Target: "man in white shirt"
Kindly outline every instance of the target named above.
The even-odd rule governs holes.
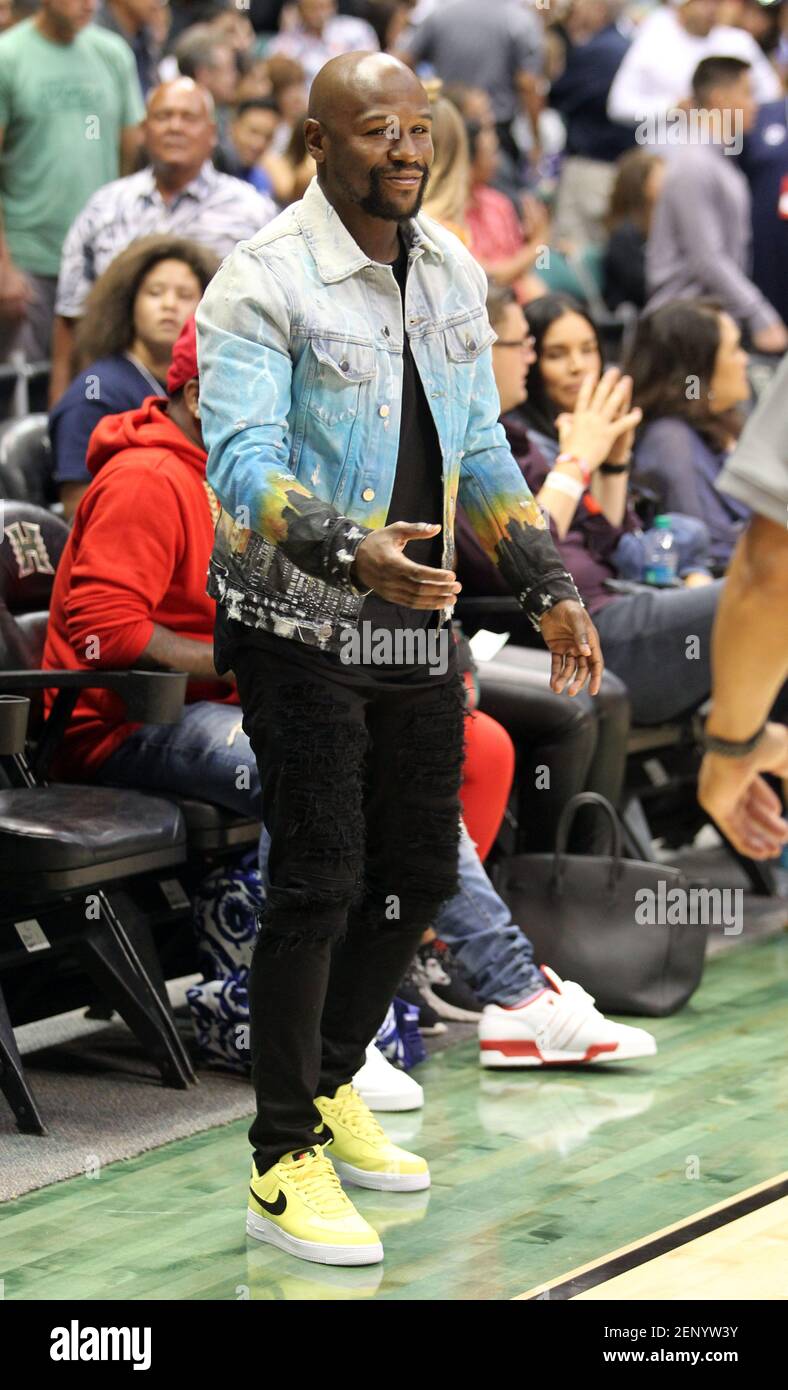
[[[143,128],[150,164],[143,170],[103,185],[90,197],[70,227],[64,243],[57,286],[49,403],[53,406],[68,386],[75,328],[93,284],[121,251],[139,237],[159,233],[189,237],[224,258],[239,241],[252,236],[276,215],[275,203],[243,180],[216,171],[211,159],[216,140],[213,97],[189,77],[160,85],[148,98]]]
[[[367,21],[354,16],[336,14],[336,0],[297,0],[295,22],[270,41],[265,56],[282,54],[301,63],[310,86],[320,68],[333,57],[352,51],[376,51],[380,45],[375,31]]]
[[[608,101],[608,114],[612,120],[629,124],[642,122],[675,108],[690,97],[692,75],[702,59],[712,56],[737,57],[750,64],[754,96],[757,104],[778,99],[781,94],[778,76],[754,38],[742,29],[715,23],[720,0],[668,0],[667,4],[660,4],[640,25],[612,83]]]

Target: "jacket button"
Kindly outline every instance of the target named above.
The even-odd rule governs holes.
[[[367,502],[369,502],[373,500],[375,496],[375,491],[371,488],[365,488],[362,493],[362,499]]]
[[[475,349],[476,345],[476,341],[470,338],[471,337],[466,337],[466,346],[471,350]]]
[[[349,367],[349,362],[344,358],[340,363],[340,370],[347,371]]]
[[[383,330],[383,334],[388,337],[390,337],[390,330],[388,326],[384,326]]]
[[[379,407],[379,415],[384,418],[388,417],[390,413],[390,407],[386,404],[384,404]]]

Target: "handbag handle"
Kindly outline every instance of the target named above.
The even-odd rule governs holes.
[[[608,819],[612,832],[612,851],[611,868],[608,887],[611,891],[615,888],[622,871],[622,837],[620,824],[615,809],[607,799],[600,794],[593,792],[584,792],[576,795],[569,800],[561,812],[556,832],[556,845],[553,870],[552,887],[559,894],[563,891],[567,842],[577,812],[583,805],[596,807],[604,812]]]

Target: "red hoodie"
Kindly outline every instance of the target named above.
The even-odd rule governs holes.
[[[91,435],[86,462],[94,480],[79,505],[54,583],[43,662],[44,669],[131,668],[137,663],[153,632],[154,623],[207,644],[213,641],[215,602],[206,594],[206,574],[213,542],[214,522],[205,476],[206,452],[187,438],[168,416],[161,399],[149,396],[138,409],[103,418]],[[126,722],[123,701],[110,691],[90,690],[81,694],[54,769],[58,777],[88,778],[139,725]],[[205,699],[237,704],[237,694],[218,681],[189,681],[187,702]],[[45,698],[49,710],[54,691]]]

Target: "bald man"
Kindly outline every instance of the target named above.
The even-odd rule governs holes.
[[[274,218],[277,209],[271,199],[240,179],[216,171],[211,160],[217,137],[213,100],[210,93],[185,76],[157,87],[149,96],[142,128],[150,163],[144,170],[105,185],[92,196],[72,224],[65,241],[57,289],[50,404],[57,402],[69,383],[75,321],[81,317],[87,296],[95,280],[131,241],[154,232],[188,237],[223,257],[231,251],[239,240],[252,236]]]
[[[207,476],[222,505],[210,567],[209,592],[217,599],[216,666],[235,673],[249,737],[259,766],[263,817],[271,838],[266,903],[249,978],[252,1069],[258,1111],[249,1132],[254,1154],[247,1220],[249,1234],[307,1260],[343,1264],[375,1263],[383,1257],[379,1237],[357,1212],[338,1180],[391,1193],[426,1188],[430,1180],[426,1160],[393,1146],[350,1083],[425,929],[457,887],[464,701],[450,629],[458,588],[454,568],[454,508],[462,501],[485,547],[554,653],[554,689],[598,688],[602,668],[596,635],[504,438],[492,368],[484,273],[457,239],[419,211],[433,157],[430,104],[412,71],[389,56],[353,53],[328,62],[313,82],[304,136],[318,170],[304,197],[225,261],[197,310],[201,418],[209,454]]]

